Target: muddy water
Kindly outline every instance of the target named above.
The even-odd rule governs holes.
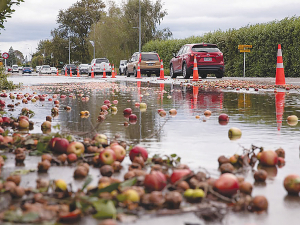
[[[90,137],[95,133],[103,133],[112,139],[116,134],[130,143],[143,145],[148,149],[150,156],[154,154],[170,154],[175,153],[180,156],[183,163],[187,164],[194,170],[198,171],[204,168],[214,177],[219,176],[217,158],[221,155],[230,156],[236,153],[242,154],[243,148],[249,148],[253,145],[274,150],[280,147],[286,150],[286,167],[270,170],[266,185],[255,185],[253,195],[265,195],[269,202],[269,209],[267,214],[234,213],[227,216],[222,224],[281,224],[287,221],[294,225],[298,223],[300,204],[300,198],[287,196],[283,186],[283,180],[286,175],[292,173],[300,174],[299,145],[299,124],[292,126],[287,123],[286,119],[288,115],[296,114],[299,118],[299,95],[297,91],[286,92],[280,89],[277,94],[272,90],[231,90],[211,89],[203,90],[169,80],[159,83],[153,78],[143,79],[140,83],[133,79],[102,80],[97,79],[60,77],[50,76],[37,77],[31,76],[26,77],[15,76],[10,78],[14,82],[22,82],[26,87],[20,92],[29,93],[35,91],[39,94],[48,94],[44,102],[21,104],[15,107],[15,111],[9,111],[13,115],[17,115],[22,107],[27,107],[36,113],[32,119],[35,123],[35,127],[30,133],[41,133],[40,126],[46,116],[51,114],[51,109],[55,104],[47,99],[54,94],[64,94],[68,97],[60,100],[59,115],[53,119],[53,126],[60,123],[60,128],[52,128],[54,132],[70,133],[79,138]],[[73,169],[66,166],[62,174],[60,168],[52,167],[47,175],[38,175],[34,173],[27,175],[28,180],[21,182],[35,186],[34,182],[37,176],[45,176],[52,180],[58,177],[71,181],[74,185],[80,185],[82,181],[73,181],[72,174]],[[118,112],[114,115],[110,113],[102,123],[97,122],[97,118],[103,103],[105,99],[118,100]],[[187,215],[177,218],[173,217],[151,220],[151,225],[155,220],[157,224],[183,224],[189,222],[205,224],[193,216]],[[138,118],[137,122],[126,127],[123,123],[128,121],[123,115],[123,109],[131,107]],[[239,127],[242,131],[242,138],[234,141],[229,139],[227,134],[230,127]],[[177,116],[160,117],[156,111],[161,108],[167,111],[173,108],[177,109]],[[223,125],[218,123],[218,115],[225,112],[231,118],[228,124]],[[15,169],[12,158],[5,166],[5,174]],[[147,109],[143,112],[134,104],[138,102],[143,102],[147,103]],[[39,158],[34,161],[30,160],[25,161],[26,168],[34,167]],[[88,110],[91,115],[87,118],[81,118],[78,112]],[[253,182],[253,175],[251,171],[245,174],[246,180]],[[213,112],[210,117],[206,117],[202,114],[207,108]],[[79,94],[89,97],[89,101],[83,101]],[[95,176],[99,176],[99,171],[95,169],[91,173]],[[69,112],[64,110],[64,106],[69,106],[73,109]],[[150,221],[140,221],[136,224],[150,224]],[[200,115],[200,119],[196,119],[195,115]],[[12,100],[6,99],[7,104]],[[65,84],[52,84],[57,82]]]

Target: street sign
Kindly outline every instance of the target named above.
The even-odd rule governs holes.
[[[252,45],[238,45],[238,49],[252,48]]]
[[[4,52],[2,55],[3,58],[6,59],[10,56],[9,55],[8,53]]]
[[[250,49],[245,49],[243,50],[241,49],[238,51],[243,52],[250,52]]]

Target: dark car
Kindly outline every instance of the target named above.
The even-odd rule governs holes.
[[[186,44],[179,50],[177,54],[173,54],[174,56],[170,62],[170,76],[175,79],[180,73],[185,79],[189,79],[193,72],[194,62],[194,58],[196,55],[197,66],[199,74],[202,78],[206,78],[208,74],[215,74],[217,78],[222,78],[224,74],[225,70],[223,57],[223,53],[218,49],[217,45],[211,44],[200,43],[198,44]]]
[[[64,66],[61,71],[61,74],[64,75],[65,75],[66,70],[68,75],[69,73],[70,75],[70,67],[72,71],[72,74],[76,74],[77,72],[77,68],[75,64],[67,64],[65,65]]]
[[[29,67],[23,67],[22,74],[27,73],[31,74],[32,72],[31,68]]]

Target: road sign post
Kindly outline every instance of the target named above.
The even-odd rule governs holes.
[[[244,53],[244,66],[243,77],[245,77],[245,65],[246,57],[245,53],[248,52],[250,52],[250,49],[248,48],[252,48],[252,45],[238,45],[238,49],[239,51]]]
[[[7,66],[6,65],[6,60],[9,56],[10,55],[6,52],[5,51],[2,55],[2,56],[5,60],[5,71]]]

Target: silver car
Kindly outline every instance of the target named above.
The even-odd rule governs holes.
[[[108,59],[106,58],[97,58],[92,60],[90,65],[89,66],[88,71],[88,75],[91,76],[92,70],[93,68],[94,75],[101,74],[103,74],[105,67],[105,71],[107,75],[110,75],[111,73],[111,65]]]
[[[120,60],[119,73],[120,75],[125,74],[125,70],[127,65],[127,60]]]
[[[50,65],[44,65],[40,68],[39,73],[40,74],[51,74],[51,70]]]

